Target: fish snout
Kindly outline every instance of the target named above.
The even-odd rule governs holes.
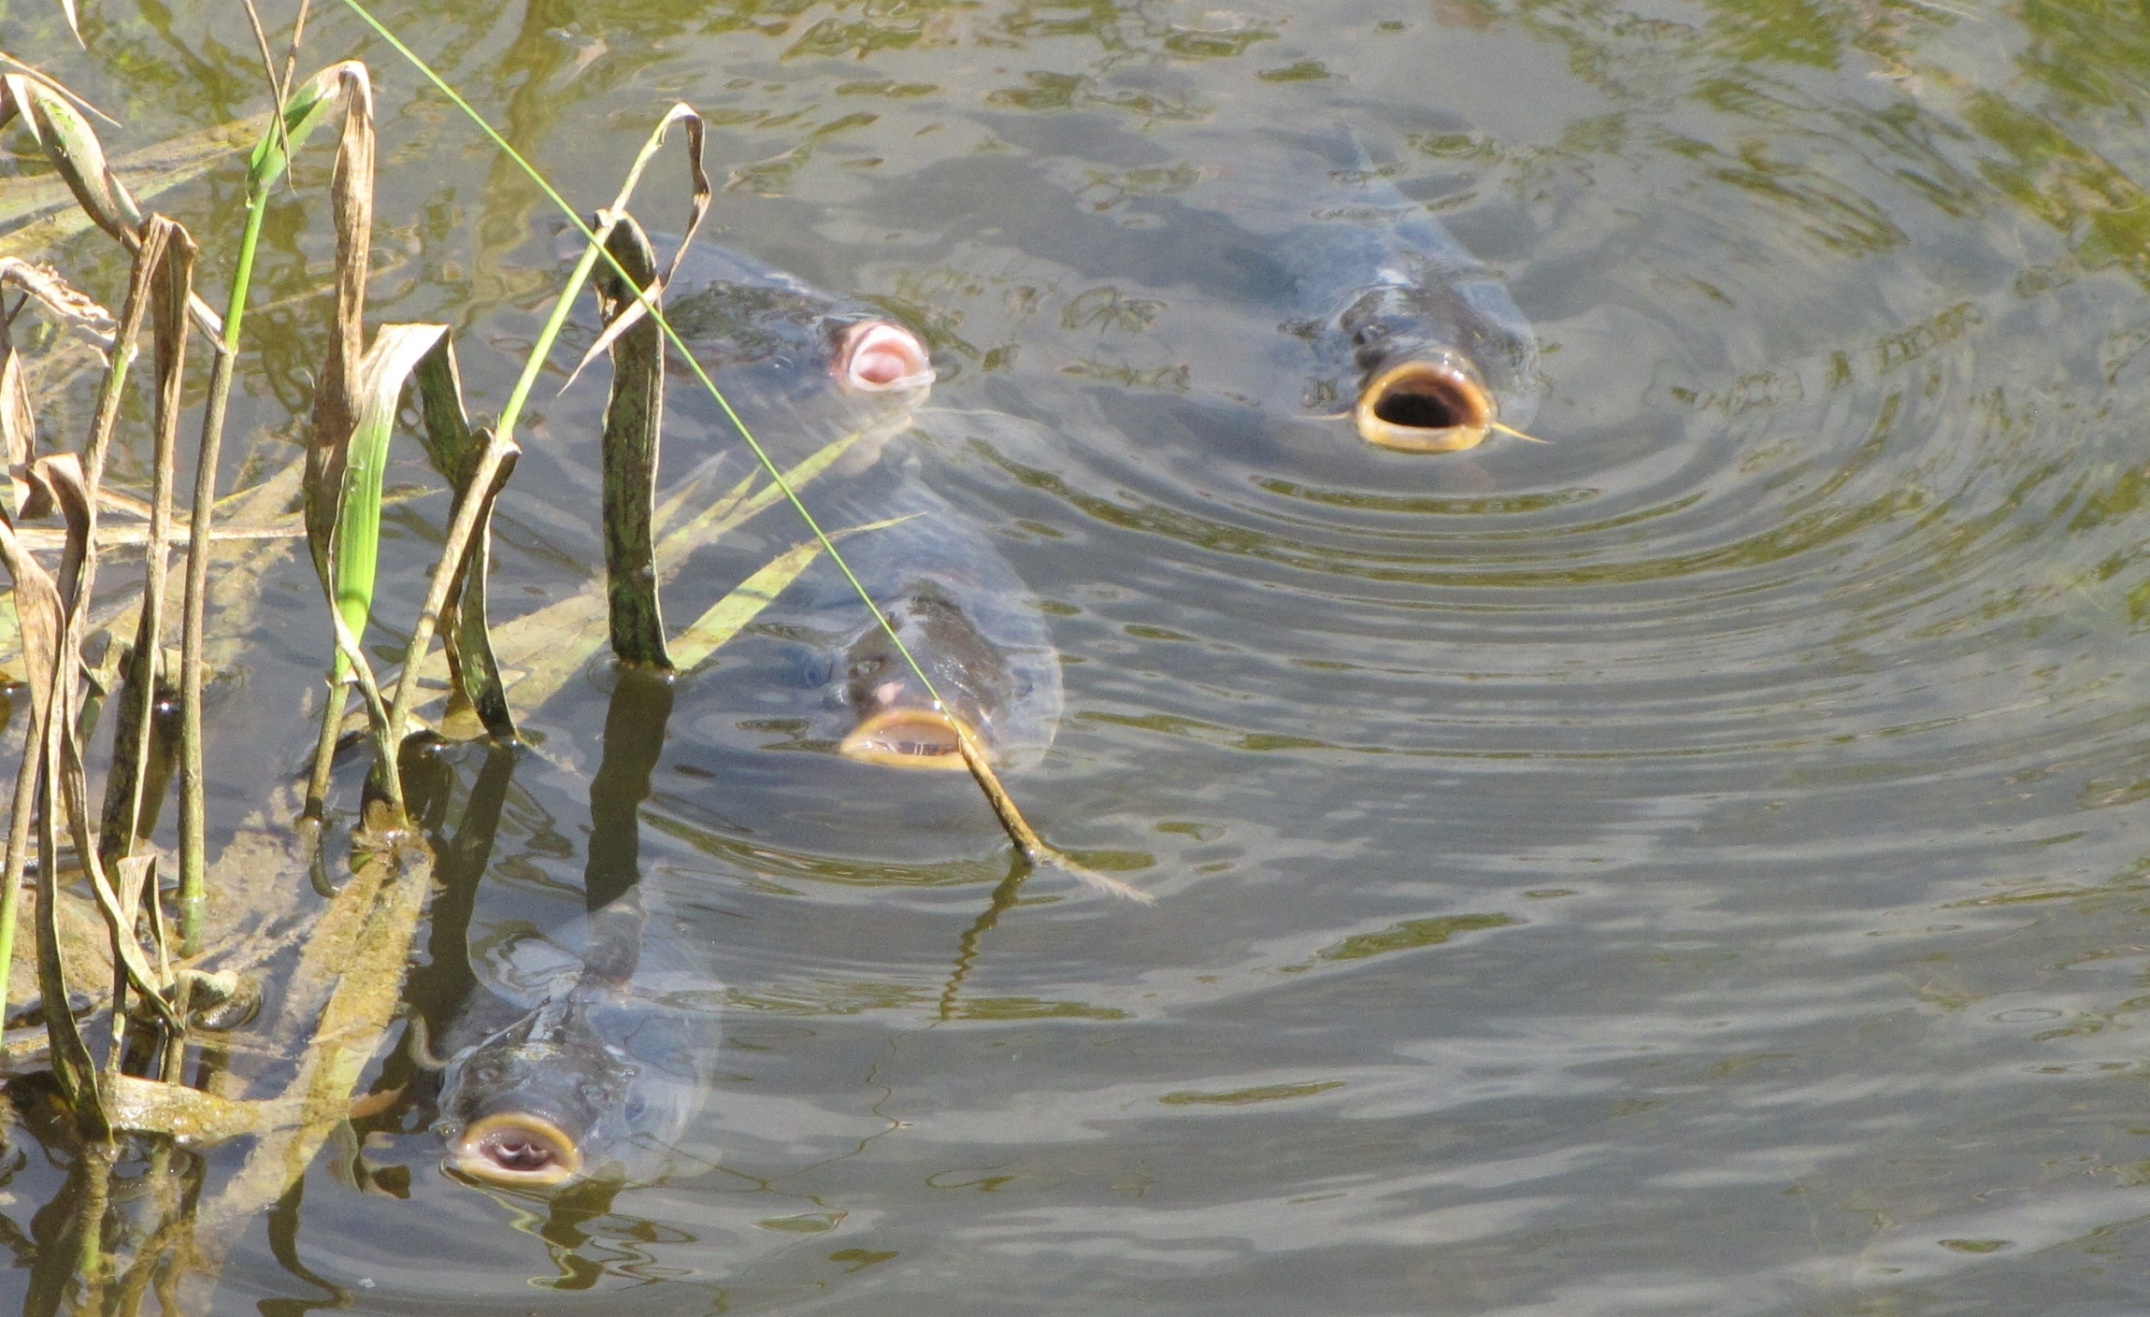
[[[924,344],[910,330],[887,320],[868,320],[846,328],[839,339],[834,368],[839,383],[850,391],[874,394],[926,389],[935,381],[934,369]]]
[[[1353,409],[1353,421],[1362,438],[1380,447],[1409,452],[1451,452],[1469,449],[1482,442],[1497,420],[1497,403],[1477,370],[1462,358],[1444,351],[1429,358],[1410,360],[1384,369],[1370,378]]]
[[[446,1162],[451,1170],[479,1182],[509,1188],[541,1188],[559,1185],[581,1173],[584,1158],[575,1140],[556,1124],[532,1113],[511,1111],[493,1113],[470,1123],[449,1139]]]
[[[874,691],[876,705],[839,744],[839,753],[857,762],[897,768],[964,771],[967,767],[961,749],[961,733],[953,716],[926,703],[899,702],[902,689],[897,683],[885,683]]]

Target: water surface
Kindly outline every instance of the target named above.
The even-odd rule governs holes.
[[[1012,871],[1003,838],[960,778],[890,775],[803,750],[682,683],[641,838],[653,923],[704,958],[727,1012],[719,1084],[666,1184],[551,1203],[486,1195],[446,1178],[417,1119],[334,1156],[227,1264],[218,1311],[1032,1313],[2127,1313],[2149,1304],[2150,1139],[2137,1043],[2146,979],[2148,484],[2137,418],[2150,398],[2145,30],[2138,14],[2095,4],[1331,2],[1320,5],[741,3],[387,7],[382,15],[587,205],[609,197],[620,162],[674,96],[713,116],[720,240],[887,307],[930,334],[944,377],[908,445],[1044,600],[1065,666],[1067,721],[1018,792],[1041,829],[1160,898],[1146,910]],[[1540,445],[1498,440],[1455,458],[1394,455],[1245,402],[1278,322],[1258,270],[1220,257],[1220,139],[1257,158],[1335,123],[1506,282],[1541,338]],[[480,406],[498,406],[557,275],[542,201],[345,14],[316,13],[311,50],[373,62],[387,142],[375,319],[449,319]],[[579,913],[589,790],[608,690],[594,678],[526,717],[541,751],[518,768],[470,930],[476,955]],[[68,54],[47,18],[9,11],[0,32],[119,113],[209,123],[253,106],[250,39],[218,7],[89,18],[89,54]],[[594,569],[594,387],[543,405],[502,514],[498,610],[533,608]],[[258,709],[311,681],[318,604],[295,567],[243,701],[219,731],[295,763],[307,737]],[[7,1185],[14,1296],[50,1282],[58,1165],[26,1145]],[[261,318],[272,381],[247,401],[249,424],[288,425],[320,314],[286,301]],[[327,246],[321,163],[271,224],[277,296],[297,297]],[[797,531],[772,515],[682,580],[667,608],[688,618]],[[436,498],[400,510],[390,559],[425,560],[444,511]],[[715,422],[680,399],[671,470],[720,442]],[[230,178],[185,194],[182,213],[230,219]],[[646,206],[661,227],[685,204],[670,178]]]

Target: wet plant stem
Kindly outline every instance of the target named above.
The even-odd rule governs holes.
[[[201,713],[204,631],[216,482],[222,437],[246,300],[266,209],[268,180],[250,180],[247,217],[228,297],[222,336],[213,339],[212,371],[201,434],[192,503],[183,618],[180,684],[179,929],[182,955],[199,953],[206,899],[204,884],[206,856],[205,752]],[[285,115],[280,104],[276,119],[280,129]]]

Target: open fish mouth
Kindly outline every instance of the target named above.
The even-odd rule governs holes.
[[[889,321],[873,320],[853,325],[844,331],[838,345],[834,374],[845,389],[865,393],[888,393],[925,388],[934,382],[935,374],[927,349],[912,332]]]
[[[1475,370],[1460,361],[1444,355],[1433,360],[1412,360],[1384,370],[1364,387],[1352,414],[1358,433],[1370,443],[1394,450],[1412,452],[1451,452],[1469,449],[1482,442],[1495,423],[1497,406]]]
[[[450,1141],[447,1156],[449,1168],[473,1179],[496,1186],[528,1188],[556,1186],[572,1178],[582,1170],[583,1157],[574,1140],[552,1122],[531,1114],[510,1112],[490,1115],[473,1122]]]
[[[839,745],[839,752],[856,762],[911,769],[963,770],[967,768],[961,749],[961,736],[952,717],[934,710],[918,708],[896,708],[881,711],[862,721]]]

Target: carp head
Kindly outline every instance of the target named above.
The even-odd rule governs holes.
[[[942,700],[938,703],[885,630],[877,625],[861,634],[844,655],[842,699],[859,720],[839,744],[839,753],[858,762],[913,769],[966,770],[957,719],[990,747],[990,733],[1010,681],[1005,655],[979,631],[950,594],[936,582],[914,583],[885,613],[889,623],[931,679]]]
[[[450,1061],[437,1128],[446,1141],[445,1167],[474,1181],[503,1188],[540,1189],[556,1187],[604,1165],[603,1144],[636,1121],[635,1065],[588,1029],[571,1003],[549,1002]]]

